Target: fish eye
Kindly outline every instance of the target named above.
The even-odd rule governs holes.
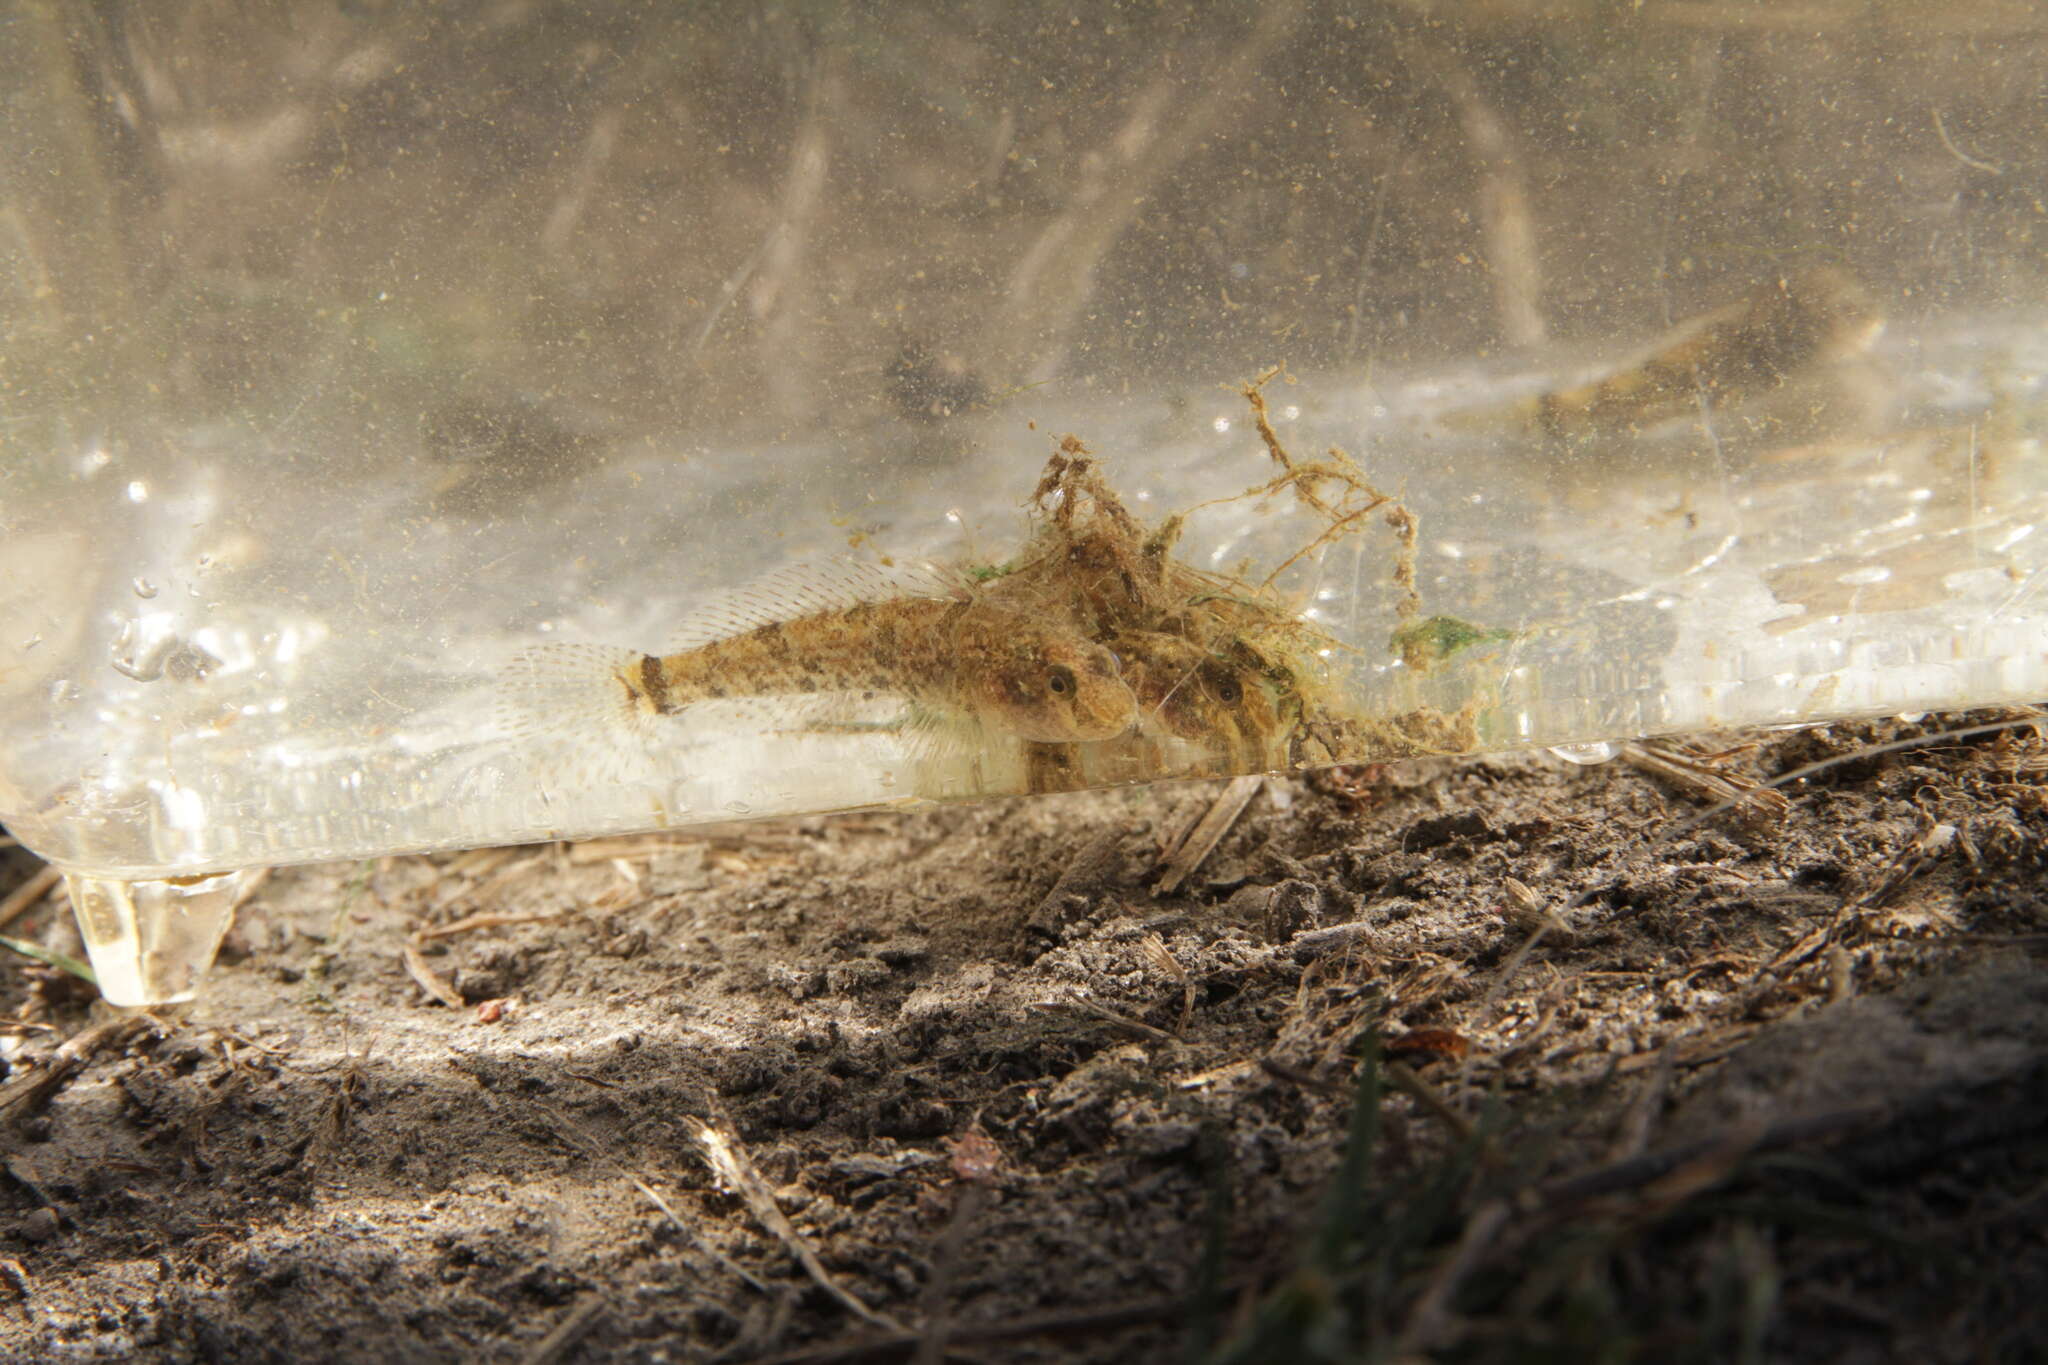
[[[1227,676],[1218,679],[1214,685],[1214,693],[1220,701],[1227,705],[1233,705],[1240,701],[1242,693],[1236,680]]]
[[[1048,687],[1055,696],[1063,696],[1071,694],[1075,689],[1075,679],[1071,670],[1064,666],[1059,666],[1052,671],[1048,679]]]

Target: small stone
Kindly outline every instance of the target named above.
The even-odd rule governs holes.
[[[46,1206],[34,1210],[22,1219],[18,1229],[20,1236],[26,1241],[38,1244],[46,1242],[55,1237],[59,1229],[59,1219],[55,1209]]]

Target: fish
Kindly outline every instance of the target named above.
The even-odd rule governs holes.
[[[1182,522],[1174,517],[1149,527],[1127,510],[1081,445],[1070,439],[1052,459],[1033,499],[1040,516],[1038,532],[1015,560],[985,569],[984,591],[995,601],[1039,619],[1052,619],[1112,650],[1136,702],[1136,724],[1110,744],[1033,744],[1027,757],[1030,789],[1045,792],[1159,774],[1270,772],[1293,765],[1307,718],[1330,699],[1315,656],[1335,644],[1271,592],[1186,565],[1171,556]]]
[[[1190,775],[1273,771],[1290,765],[1301,699],[1243,661],[1212,653],[1181,636],[1162,631],[1132,630],[1105,638],[1138,705],[1135,725],[1112,743],[1027,745],[1028,782],[1032,791],[1067,790],[1106,781],[1141,779],[1165,770]]]
[[[1562,442],[1585,434],[1622,432],[1651,426],[1696,411],[1703,401],[1721,408],[1744,403],[1777,389],[1802,372],[1847,361],[1872,349],[1885,327],[1883,313],[1862,286],[1840,268],[1821,267],[1767,282],[1742,300],[1687,320],[1635,361],[1590,383],[1545,392],[1529,402],[1523,414],[1545,436]]]
[[[888,573],[868,565],[844,564],[798,568],[770,577],[695,614],[661,652],[600,645],[560,644],[522,650],[505,669],[501,697],[510,732],[655,737],[654,724],[707,703],[741,701],[803,703],[811,698],[901,699],[927,723],[966,725],[1025,742],[1070,743],[1113,739],[1136,722],[1136,702],[1109,647],[987,600],[969,580],[936,570]]]

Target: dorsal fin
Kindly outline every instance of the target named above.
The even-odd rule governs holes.
[[[965,599],[972,590],[965,576],[926,562],[888,566],[852,560],[831,560],[783,568],[736,590],[713,598],[686,617],[664,648],[664,653],[678,653],[774,624],[870,602],[905,599]]]

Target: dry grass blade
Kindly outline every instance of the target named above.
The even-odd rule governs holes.
[[[1677,1048],[1671,1044],[1647,1055],[1653,1058],[1649,1078],[1621,1115],[1608,1155],[1609,1162],[1630,1159],[1647,1150],[1653,1127],[1676,1076],[1678,1061]]]
[[[1240,817],[1263,785],[1264,777],[1242,776],[1232,780],[1204,814],[1162,858],[1165,869],[1155,888],[1159,894],[1169,894],[1178,889],[1209,855]]]
[[[587,1332],[594,1326],[608,1303],[600,1291],[590,1291],[577,1301],[554,1328],[521,1358],[521,1365],[551,1365],[565,1358]]]
[[[1893,857],[1879,881],[1844,907],[1846,912],[1879,907],[1889,900],[1909,881],[1956,845],[1958,833],[1956,826],[1945,823],[1930,823],[1923,826],[1905,846]]]
[[[1411,1312],[1394,1354],[1397,1359],[1422,1359],[1422,1353],[1438,1343],[1438,1338],[1450,1321],[1450,1304],[1457,1290],[1474,1269],[1511,1216],[1507,1202],[1495,1199],[1479,1207],[1470,1217],[1453,1252],[1437,1267]]]
[[[671,1204],[645,1180],[628,1172],[627,1177],[631,1184],[663,1213],[690,1244],[700,1247],[724,1269],[756,1291],[765,1295],[771,1292],[766,1284],[735,1262],[722,1251],[706,1242],[677,1212]],[[567,1130],[567,1120],[558,1120],[559,1125]],[[589,1143],[584,1141],[585,1150],[592,1150]]]
[[[1892,856],[1878,880],[1864,891],[1843,903],[1827,921],[1812,929],[1758,971],[1758,976],[1780,975],[1801,966],[1835,943],[1836,937],[1867,912],[1883,906],[1910,881],[1960,843],[1958,827],[1926,820],[1914,836]]]
[[[1047,1336],[1097,1336],[1129,1327],[1178,1319],[1188,1312],[1190,1305],[1186,1296],[1175,1297],[1067,1311],[1056,1310],[989,1323],[960,1323],[951,1328],[950,1340],[956,1344],[994,1344]],[[898,1359],[918,1346],[923,1334],[901,1331],[893,1334],[797,1350],[759,1359],[751,1365],[844,1365],[851,1362]],[[1232,1295],[1245,1289],[1245,1283],[1237,1280],[1222,1287]]]
[[[1790,801],[1782,793],[1714,763],[1660,745],[1643,743],[1622,745],[1621,756],[1634,768],[1662,779],[1688,793],[1735,809],[1754,820],[1779,819],[1790,811]]]
[[[1441,1121],[1461,1140],[1470,1139],[1475,1130],[1472,1121],[1450,1104],[1438,1090],[1403,1062],[1388,1060],[1380,1063],[1389,1084],[1413,1097],[1419,1105]]]
[[[724,1270],[756,1291],[765,1295],[772,1293],[767,1285],[735,1262],[682,1217],[672,1205],[646,1180],[619,1161],[610,1146],[599,1141],[558,1109],[543,1103],[535,1106],[547,1115],[560,1139],[591,1160],[618,1172],[662,1214],[666,1217],[687,1244],[700,1249]],[[612,1084],[570,1070],[564,1073],[610,1089]]]
[[[517,855],[519,851],[516,847],[493,847],[471,850],[458,856],[446,866],[445,875],[452,878],[479,878],[487,875]]]
[[[46,865],[0,901],[0,927],[6,927],[39,902],[62,878],[61,870],[52,865]]]
[[[1666,1191],[1681,1185],[1698,1189],[1702,1173],[1725,1168],[1729,1151],[1766,1152],[1809,1142],[1831,1140],[1879,1123],[1893,1112],[1910,1106],[1871,1102],[1794,1117],[1759,1128],[1740,1125],[1706,1137],[1592,1168],[1544,1183],[1518,1197],[1517,1204],[1556,1216],[1592,1201],[1651,1186],[1677,1174],[1679,1180]]]
[[[407,970],[415,982],[433,998],[453,1009],[463,1009],[465,1002],[459,992],[427,962],[418,940],[414,938],[407,941],[402,950],[402,957]]]
[[[2037,713],[2026,717],[1923,734],[1830,756],[1785,772],[1760,785],[1762,789],[1774,790],[1842,765],[1892,753],[1981,737],[2021,729],[2038,728],[2044,724],[2044,716]],[[1650,847],[1666,844],[1745,802],[1723,801],[1674,824],[1651,841]]]
[[[757,1221],[789,1249],[813,1280],[847,1310],[868,1323],[897,1333],[905,1329],[888,1315],[871,1308],[838,1281],[823,1264],[811,1243],[799,1233],[777,1204],[773,1194],[733,1135],[703,1120],[690,1119],[685,1126],[717,1176],[739,1194]]]
[[[234,894],[230,907],[231,911],[238,911],[250,902],[262,889],[270,879],[273,869],[266,867],[258,867],[245,873]]]
[[[422,943],[481,930],[525,924],[550,922],[564,917],[568,911],[535,913],[508,913],[482,912],[466,916],[449,924],[424,928],[415,933],[415,939]]]
[[[646,836],[642,837],[594,840],[570,845],[567,854],[571,866],[582,866],[621,859],[637,861],[650,860],[684,846],[684,841],[670,836]]]
[[[1829,941],[1839,922],[1837,917],[1804,935],[1790,947],[1759,969],[1757,976],[1781,975],[1788,969],[1802,964],[1821,950]]]
[[[1149,933],[1140,941],[1140,949],[1153,964],[1180,983],[1183,991],[1182,1011],[1175,1033],[1184,1036],[1192,1021],[1196,998],[1195,981],[1156,933]]]
[[[37,1108],[102,1050],[123,1046],[154,1026],[153,1021],[142,1015],[124,1015],[92,1025],[61,1044],[41,1068],[0,1085],[0,1114],[18,1107]]]
[[[1123,1028],[1141,1037],[1158,1042],[1174,1042],[1175,1035],[1139,1020],[1130,1017],[1079,995],[1070,995],[1059,999],[1035,1002],[1033,1008],[1043,1011],[1071,1010]]]

